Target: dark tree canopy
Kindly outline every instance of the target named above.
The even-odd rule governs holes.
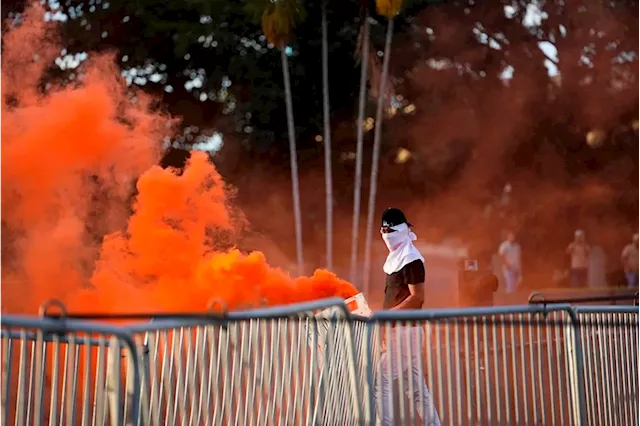
[[[178,2],[149,0],[127,1],[90,0],[82,1],[49,2],[53,17],[63,22],[63,39],[67,54],[97,51],[115,51],[124,70],[137,69],[135,75],[128,74],[132,83],[143,87],[148,91],[162,94],[174,113],[184,115],[185,123],[208,126],[225,124],[222,130],[235,132],[253,149],[262,154],[267,152],[278,153],[274,146],[286,138],[286,121],[283,105],[283,87],[279,56],[265,39],[260,27],[248,15],[247,2],[231,2],[223,0]],[[314,138],[321,126],[320,1],[304,1],[306,16],[304,23],[297,28],[290,44],[292,89],[296,108],[297,131],[301,149],[314,145]],[[334,115],[352,115],[359,81],[356,52],[356,41],[360,27],[360,6],[356,1],[329,3],[329,25],[331,61],[331,102]],[[2,8],[5,16],[23,7],[23,1]],[[413,7],[415,13],[428,2],[423,0]],[[373,35],[380,39],[384,30],[377,27]]]

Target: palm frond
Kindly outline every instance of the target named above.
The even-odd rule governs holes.
[[[249,17],[255,22],[260,24],[265,35],[269,42],[281,48],[285,46],[289,40],[294,28],[305,19],[306,14],[302,4],[299,0],[250,0],[246,2],[245,10]]]
[[[302,3],[298,0],[247,0],[245,3],[245,12],[250,19],[255,23],[260,24],[265,14],[276,14],[281,19],[288,22],[292,29],[306,19],[306,12]]]

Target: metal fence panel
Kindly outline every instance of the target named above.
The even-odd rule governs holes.
[[[165,319],[126,327],[141,349],[137,359],[130,362],[142,364],[143,377],[140,390],[142,411],[140,418],[126,418],[126,424],[163,425],[340,425],[363,424],[363,392],[357,385],[351,325],[344,303],[333,300],[229,314],[221,318]],[[341,318],[325,319],[312,317],[315,311],[335,305],[342,314]],[[326,320],[331,322],[321,346],[317,344]]]
[[[370,425],[373,419],[370,415],[372,407],[372,402],[370,397],[372,380],[368,375],[368,365],[372,362],[376,362],[379,354],[377,347],[372,347],[371,343],[377,341],[375,337],[370,338],[368,327],[368,317],[371,312],[361,293],[344,301],[349,310],[354,314],[350,315],[345,309],[332,308],[323,310],[314,315],[317,321],[317,336],[309,335],[309,345],[317,345],[321,355],[318,367],[321,371],[321,379],[325,384],[324,398],[318,411],[319,415],[316,419],[319,425],[344,424],[359,424]],[[351,389],[351,383],[355,383],[353,390],[361,403],[358,410],[336,410],[342,403],[344,390]],[[356,361],[353,366],[344,361],[351,359]],[[335,348],[331,350],[326,343],[330,343]],[[354,358],[350,355],[345,358],[345,354],[352,354]],[[352,371],[355,371],[355,377],[352,377]]]
[[[618,426],[637,424],[640,420],[638,416],[638,310],[631,307],[582,307],[576,309],[577,316],[584,355],[584,390],[586,405],[586,425]]]
[[[375,420],[375,402],[371,396],[373,394],[375,368],[379,363],[381,354],[379,329],[370,327],[369,318],[354,318],[353,331],[354,342],[357,364],[356,363],[357,372],[358,386],[363,392],[366,397],[363,404],[364,414],[367,426]]]
[[[370,359],[369,342],[366,322],[343,315],[328,317],[315,317],[314,321],[317,325],[317,338],[310,336],[309,341],[310,346],[317,345],[320,356],[318,364],[319,378],[322,389],[321,396],[318,405],[318,414],[315,418],[318,425],[368,425],[372,423],[369,416],[371,402],[369,397],[370,389],[366,366]],[[357,401],[353,406],[346,401]]]
[[[2,425],[39,425],[43,424],[58,425],[121,425],[124,413],[118,408],[124,406],[125,395],[116,388],[109,387],[108,377],[119,377],[125,373],[120,358],[121,353],[135,354],[134,342],[127,333],[118,328],[79,321],[36,318],[4,314],[1,319],[2,363]],[[130,395],[131,401],[130,405],[131,415],[136,415],[139,408],[140,395],[135,392]],[[134,383],[140,381],[140,372],[136,364],[128,374]]]
[[[580,397],[574,384],[579,365],[576,361],[581,349],[577,344],[570,308],[564,306],[542,308],[526,306],[521,307],[487,308],[414,312],[387,312],[374,314],[371,327],[380,327],[386,355],[382,357],[375,373],[375,388],[376,414],[383,424],[403,424],[510,425],[555,425],[578,424],[581,414],[576,402]]]

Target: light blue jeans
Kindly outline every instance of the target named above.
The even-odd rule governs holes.
[[[390,331],[391,335],[386,339],[389,346],[381,355],[378,368],[379,372],[375,385],[375,394],[377,418],[377,425],[386,426],[391,426],[396,424],[394,420],[394,400],[393,389],[395,380],[401,380],[405,395],[398,395],[402,398],[408,395],[415,405],[416,411],[411,411],[406,407],[401,415],[409,422],[408,414],[412,412],[419,415],[424,426],[441,426],[440,421],[420,367],[423,362],[422,351],[424,339],[424,329],[419,326],[397,326]],[[400,343],[400,351],[396,348]]]
[[[505,292],[510,293],[515,292],[521,276],[521,272],[517,269],[512,267],[503,266],[502,270],[504,279],[505,287]]]
[[[638,287],[638,282],[639,276],[637,271],[627,271],[629,272],[625,272],[625,275],[627,280],[627,284],[628,288],[634,288]]]

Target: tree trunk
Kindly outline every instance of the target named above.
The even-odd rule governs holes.
[[[332,271],[333,221],[333,202],[332,179],[331,144],[330,111],[329,88],[328,65],[328,45],[326,0],[322,4],[322,73],[323,95],[324,142],[325,168],[326,204],[326,268]]]
[[[363,292],[366,298],[369,293],[369,287],[371,263],[371,249],[373,230],[373,222],[375,211],[375,205],[379,162],[381,147],[381,135],[384,107],[386,100],[386,90],[390,58],[390,51],[393,32],[394,19],[389,19],[387,29],[385,44],[384,57],[376,115],[374,131],[374,142],[369,194],[367,223],[365,245],[363,280]]]
[[[367,101],[367,70],[369,51],[369,14],[367,9],[364,15],[361,59],[361,68],[359,98],[357,129],[357,138],[356,165],[354,185],[352,233],[351,255],[350,278],[352,283],[357,286],[357,264],[358,242],[360,212],[362,177],[363,149],[365,109]]]
[[[301,213],[297,158],[294,121],[292,105],[292,100],[288,62],[288,58],[284,48],[281,48],[281,59],[285,90],[285,97],[287,121],[290,156],[292,191],[294,213],[298,274],[303,276],[304,272],[304,265],[302,235]]]

